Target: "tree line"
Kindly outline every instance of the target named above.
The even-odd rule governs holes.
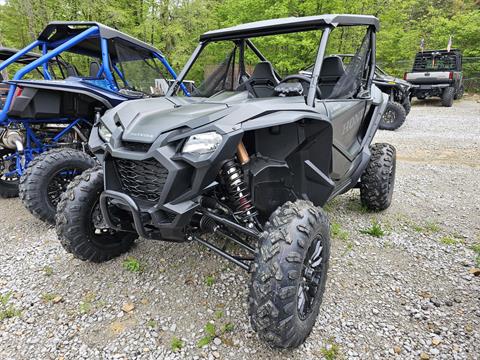
[[[398,64],[411,60],[419,49],[420,39],[424,39],[426,49],[446,48],[450,35],[453,40],[453,47],[461,49],[466,57],[480,57],[480,0],[266,0],[82,0],[6,0],[0,7],[0,45],[20,48],[34,40],[47,23],[54,20],[74,20],[97,21],[118,29],[154,45],[165,53],[175,68],[181,68],[195,46],[199,35],[208,30],[264,19],[292,16],[304,16],[328,13],[372,14],[380,18],[381,28],[377,38],[377,59],[387,70],[398,74],[405,69],[399,69]]]

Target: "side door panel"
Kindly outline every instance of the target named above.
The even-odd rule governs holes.
[[[350,169],[352,161],[361,150],[361,137],[358,135],[363,133],[359,130],[363,123],[364,116],[366,112],[367,101],[363,99],[354,99],[340,100],[336,99],[334,100],[325,100],[324,103],[332,123],[333,133],[332,170],[331,177],[334,181],[342,179]]]

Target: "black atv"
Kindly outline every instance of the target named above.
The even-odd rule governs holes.
[[[379,128],[385,130],[395,130],[402,126],[411,109],[410,95],[412,90],[412,84],[404,80],[392,76],[388,74],[379,67],[377,66],[374,79],[374,84],[378,87],[385,93],[389,95],[389,102],[380,124]]]
[[[325,288],[330,251],[330,231],[327,216],[321,207],[329,200],[353,188],[359,188],[361,203],[375,211],[389,208],[394,187],[396,154],[393,146],[386,144],[371,144],[389,98],[373,84],[376,34],[380,22],[373,16],[347,15],[323,15],[303,18],[290,18],[262,21],[204,33],[200,38],[200,43],[165,98],[137,100],[123,103],[105,113],[90,136],[89,146],[103,165],[86,171],[72,181],[58,206],[56,230],[62,245],[78,259],[99,262],[107,261],[129,250],[137,237],[167,241],[199,243],[252,274],[249,299],[249,313],[252,326],[264,340],[276,347],[293,348],[303,343],[311,331],[317,317]],[[338,45],[339,27],[354,33],[356,56],[346,68],[339,56],[324,56],[327,45]],[[289,36],[296,41],[288,53],[297,60],[293,74],[280,76],[280,65],[274,66],[285,54],[279,51],[275,36],[281,34],[282,45]],[[199,85],[190,96],[175,95],[183,79],[187,77]],[[222,239],[238,245],[237,251],[228,253]],[[311,75],[300,74],[312,60],[316,62]],[[321,39],[316,44],[301,39]]]
[[[431,97],[440,97],[444,107],[452,107],[453,101],[462,98],[464,94],[464,90],[462,66],[462,55],[460,50],[453,49],[451,50],[430,50],[417,53],[412,70],[404,75],[405,79],[413,84],[417,85],[413,91],[411,96],[421,100]]]
[[[404,122],[411,109],[410,94],[412,90],[412,85],[406,81],[392,76],[388,74],[377,65],[375,71],[373,82],[378,88],[389,96],[389,101],[379,126],[380,129],[387,130],[395,130],[404,124]],[[354,56],[353,54],[339,54],[335,56],[341,57],[344,65],[348,64]],[[313,70],[313,64],[301,73],[310,74]]]

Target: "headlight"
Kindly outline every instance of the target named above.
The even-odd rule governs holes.
[[[112,132],[104,125],[106,124],[101,123],[98,130],[100,138],[106,142],[109,142],[111,138],[112,134]]]
[[[184,145],[181,153],[189,153],[196,154],[200,155],[214,152],[222,141],[222,136],[215,132],[208,132],[190,136]]]

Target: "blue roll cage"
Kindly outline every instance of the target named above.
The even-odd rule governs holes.
[[[22,153],[16,152],[3,160],[15,159],[17,165],[15,170],[3,175],[16,175],[21,176],[25,168],[33,158],[34,154],[41,153],[54,146],[74,127],[81,122],[91,124],[86,119],[78,118],[73,120],[68,118],[36,119],[9,119],[8,112],[11,106],[17,89],[17,85],[11,84],[4,104],[0,114],[0,126],[8,126],[13,123],[21,124],[24,128],[26,132],[25,141],[25,145]],[[68,50],[77,44],[89,38],[100,37],[101,53],[101,65],[96,77],[100,78],[103,74],[110,90],[116,92],[119,90],[111,70],[112,68],[122,81],[127,85],[127,80],[116,64],[110,64],[109,49],[108,39],[100,36],[100,31],[98,26],[93,25],[80,33],[76,35],[66,39],[53,42],[38,40],[33,42],[4,61],[0,65],[0,71],[14,63],[24,55],[36,48],[40,48],[42,52],[42,56],[20,69],[11,80],[20,80],[27,74],[40,67],[42,68],[42,74],[45,80],[54,80],[49,70],[49,62],[63,52]],[[30,125],[39,123],[68,123],[68,125],[47,144],[43,143],[39,138],[35,136],[35,132]],[[152,55],[160,61],[174,79],[176,79],[177,75],[164,56],[160,53],[151,51]],[[182,82],[181,88],[186,96],[191,96]],[[49,47],[54,49],[48,51]],[[22,157],[24,158],[23,164]]]

